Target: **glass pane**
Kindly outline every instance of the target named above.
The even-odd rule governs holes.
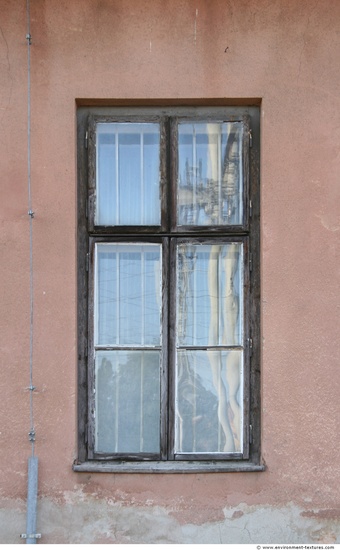
[[[127,351],[117,350],[115,351],[97,351],[95,366],[96,388],[96,413],[95,448],[96,452],[117,453],[152,452],[159,452],[160,440],[160,351]]]
[[[178,129],[178,188],[177,192],[178,206],[177,217],[178,225],[241,225],[243,216],[242,194],[243,188],[242,146],[243,132],[243,126],[241,122],[212,122],[208,123],[180,123]]]
[[[242,446],[243,390],[243,352],[236,350],[205,350],[178,350],[176,374],[176,394],[175,449],[176,453],[211,453],[215,452],[232,453],[241,452]]]
[[[157,244],[140,244],[107,243],[96,245],[95,310],[95,345],[137,345],[160,346],[161,293],[161,246]]]
[[[186,243],[178,245],[177,260],[177,341],[179,346],[215,346],[222,345],[229,346],[242,345],[243,333],[243,243],[230,243],[211,245]]]
[[[96,225],[160,225],[160,132],[159,123],[98,123],[97,128],[97,176],[97,202]]]

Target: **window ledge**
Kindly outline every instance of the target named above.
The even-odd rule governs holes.
[[[249,462],[238,462],[234,461],[222,462],[184,462],[178,461],[160,462],[119,462],[113,463],[97,461],[90,461],[79,464],[73,464],[73,471],[78,472],[118,473],[188,473],[212,473],[243,472],[260,472],[265,470],[264,464],[257,464]]]

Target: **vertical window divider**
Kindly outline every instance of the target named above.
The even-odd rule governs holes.
[[[145,191],[144,170],[144,131],[141,131],[140,138],[140,151],[141,173],[141,220],[142,226],[145,222],[145,206],[144,201]]]
[[[142,321],[141,334],[141,345],[144,346],[145,344],[145,290],[145,252],[142,248],[141,253],[141,275],[142,273],[141,280],[141,289],[142,311],[142,316],[141,323]]]
[[[116,257],[117,255],[116,269],[117,277],[116,275],[117,296],[116,313],[117,313],[116,334],[116,341],[118,345],[120,342],[120,301],[118,298],[120,295],[120,254],[117,250]]]
[[[115,435],[116,433],[115,440],[115,450],[116,454],[118,452],[119,440],[119,414],[120,388],[120,384],[119,377],[116,384],[116,388],[115,411]]]
[[[119,170],[119,134],[117,130],[115,132],[115,157],[116,155],[115,169],[116,175],[115,173],[116,179],[116,216],[117,224],[119,224],[120,220],[120,208],[119,198],[120,194],[119,191],[120,187]]]
[[[90,255],[94,254],[93,255],[93,259],[89,263],[92,264],[94,273],[93,274],[94,281],[93,285],[94,299],[94,310],[93,331],[93,350],[95,351],[96,344],[98,343],[98,306],[99,308],[98,292],[97,277],[98,279],[97,266],[97,246],[94,242],[91,252],[90,250]]]
[[[221,281],[222,283],[222,271],[221,258],[222,246],[217,246],[218,253],[217,254],[217,290],[218,296],[222,294],[223,297],[223,291]],[[223,343],[222,338],[223,340],[223,330],[222,326],[223,318],[223,309],[219,300],[217,304],[218,310],[218,330],[217,345],[221,346]]]
[[[193,136],[193,144],[192,175],[193,201],[193,223],[195,224],[198,222],[197,217],[197,138],[195,129],[194,127]],[[190,166],[189,168],[189,175],[190,173]]]
[[[222,161],[221,145],[222,135],[222,123],[218,123],[217,142],[217,166],[218,188],[218,199],[219,203],[218,214],[219,224],[223,223],[222,222],[222,213],[223,209],[222,198],[222,169],[221,165]]]
[[[193,330],[193,344],[197,346],[197,327],[196,312],[197,308],[196,306],[197,286],[197,272],[198,271],[194,270],[194,276],[193,287],[194,285],[192,299],[193,315],[194,321],[195,319]],[[193,258],[193,263],[195,263],[195,258]]]
[[[220,450],[221,446],[221,443],[222,427],[221,423],[219,423],[218,428],[218,447]],[[219,394],[221,391],[221,385],[222,383],[221,376],[218,383],[218,388]],[[222,353],[220,349],[218,352],[216,350],[215,353],[219,353],[220,356],[220,358]]]
[[[94,127],[95,129],[95,149],[96,153],[95,168],[95,181],[97,182],[99,179],[99,164],[98,160],[99,150],[99,134],[97,130],[98,126],[96,123]],[[95,187],[96,205],[97,206],[95,216],[95,222],[96,224],[98,213],[98,206],[100,202],[100,189],[97,187]]]
[[[142,352],[141,357],[141,373],[140,394],[140,452],[143,452],[144,448],[144,432],[143,428],[144,414],[144,402],[143,398],[144,386],[144,360],[145,362],[144,352]]]

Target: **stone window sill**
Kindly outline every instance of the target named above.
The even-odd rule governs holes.
[[[265,470],[264,464],[257,464],[249,462],[238,462],[234,461],[216,462],[185,462],[181,461],[155,462],[113,462],[89,461],[79,464],[73,464],[73,471],[78,472],[118,473],[202,473],[216,473],[239,472],[260,472]]]

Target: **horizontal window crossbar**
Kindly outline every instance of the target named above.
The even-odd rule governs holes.
[[[177,346],[176,349],[179,350],[187,350],[208,351],[212,351],[231,350],[236,350],[243,351],[245,347],[241,346],[232,346],[222,345],[218,346],[214,345],[216,346]]]
[[[106,346],[100,345],[96,345],[95,348],[96,351],[117,351],[121,350],[128,351],[130,350],[135,351],[155,350],[159,350],[163,349],[159,346],[152,346],[148,345],[138,346],[128,346],[130,345],[124,346],[125,345],[116,346],[104,345]]]

